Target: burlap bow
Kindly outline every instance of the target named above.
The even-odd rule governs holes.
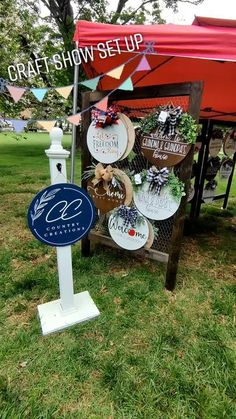
[[[103,182],[103,187],[106,191],[109,189],[110,185],[116,186],[116,181],[115,176],[117,176],[119,180],[123,183],[125,187],[126,195],[124,203],[125,205],[129,205],[131,203],[133,195],[133,191],[132,184],[128,176],[121,170],[117,168],[113,168],[110,164],[105,169],[101,163],[98,163],[96,167],[95,168],[94,178],[92,180],[93,185],[95,186],[99,184],[101,182]]]
[[[111,182],[113,178],[114,174],[114,170],[111,165],[108,165],[105,169],[101,163],[98,163],[95,169],[95,176],[93,180],[92,181],[93,185],[95,186],[101,182],[102,180],[103,184],[103,188],[107,191],[109,188],[109,182]]]

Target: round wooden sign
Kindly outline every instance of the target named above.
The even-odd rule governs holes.
[[[108,222],[108,226],[109,232],[113,240],[121,247],[127,250],[135,250],[139,249],[145,245],[148,239],[149,235],[149,227],[147,221],[144,217],[141,223],[136,224],[134,227],[130,227],[124,226],[124,219],[120,217],[113,213],[110,217]]]
[[[158,167],[171,167],[176,165],[182,161],[186,156],[191,148],[191,144],[184,143],[181,137],[177,134],[171,137],[167,135],[162,135],[158,132],[154,132],[149,134],[143,134],[141,141],[141,150],[143,154],[149,162]]]
[[[223,179],[227,180],[230,176],[232,172],[234,164],[233,160],[231,159],[225,159],[224,161],[223,159],[220,169],[220,175],[221,179]]]
[[[195,143],[194,148],[194,154],[198,153],[200,150],[202,146],[202,142],[199,141]]]
[[[134,202],[138,210],[145,216],[150,219],[155,220],[163,220],[168,218],[175,214],[179,207],[181,199],[177,199],[173,197],[168,186],[163,186],[159,195],[154,191],[150,191],[150,182],[145,182],[135,191],[134,189]]]
[[[188,192],[187,202],[190,202],[193,198],[195,194],[195,191],[194,186],[191,182],[190,185]]]
[[[101,183],[95,186],[92,181],[88,181],[87,187],[87,191],[91,198],[92,198],[95,205],[97,209],[99,209],[102,213],[106,213],[119,206],[125,203],[126,196],[126,189],[124,184],[120,182],[120,187],[110,184],[108,189],[104,189],[103,184]]]
[[[236,151],[236,131],[233,131],[225,137],[223,144],[223,150],[225,155],[228,156],[232,156]]]
[[[126,158],[132,150],[134,146],[135,140],[135,132],[134,127],[130,119],[124,114],[118,113],[118,115],[120,119],[124,124],[126,127],[128,134],[128,142],[127,147],[124,154],[121,158],[120,160],[122,160]]]
[[[152,224],[147,219],[149,230],[149,234],[148,239],[145,245],[145,249],[150,249],[152,247],[155,237],[154,230]]]
[[[203,191],[203,193],[202,198],[205,203],[210,203],[212,202],[215,195],[215,190],[213,189],[209,189],[205,187]]]
[[[128,142],[128,133],[125,125],[123,121],[119,119],[116,124],[111,125],[104,128],[96,128],[93,122],[90,125],[87,134],[87,142],[88,148],[92,156],[99,162],[108,164],[113,163],[120,159],[125,152],[127,148]]]
[[[215,158],[212,157],[208,159],[206,170],[206,174],[205,176],[206,180],[210,181],[214,179],[215,178],[217,174],[219,169],[220,169],[221,161],[219,157],[215,157]]]
[[[223,142],[222,138],[214,138],[212,137],[209,143],[209,153],[211,157],[216,157],[219,153],[221,149]]]

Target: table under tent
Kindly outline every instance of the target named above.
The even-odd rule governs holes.
[[[212,200],[222,199],[224,208],[226,208],[235,166],[236,122],[236,107],[235,103],[236,91],[235,75],[236,65],[236,21],[196,17],[192,25],[111,25],[81,21],[77,22],[74,40],[79,48],[94,47],[94,59],[82,65],[89,80],[101,75],[96,91],[83,93],[81,109],[85,110],[109,94],[109,104],[117,105],[121,112],[125,112],[134,124],[159,107],[167,104],[180,107],[195,119],[200,121],[202,129],[198,139],[200,146],[197,160],[193,166],[195,148],[192,146],[190,151],[183,161],[175,167],[175,171],[189,191],[194,167],[194,187],[191,201],[191,217],[196,218],[199,214],[204,198],[206,179],[211,185],[216,174],[211,166],[220,153],[223,137],[227,138],[228,148],[224,146],[225,160],[230,160],[230,166],[224,165],[231,170],[225,183],[225,190],[223,194],[213,196]],[[166,285],[167,289],[173,289],[175,285],[187,200],[187,196],[182,199],[179,209],[175,215],[163,221],[156,221],[155,224],[158,229],[158,235],[150,249],[140,249],[137,254],[167,263]],[[83,113],[82,124],[82,173],[91,164],[92,159],[87,146],[87,133],[91,120],[91,109]],[[117,163],[117,168],[141,171],[146,163],[137,139],[134,146],[135,162],[126,159]],[[98,242],[112,247],[116,247],[105,228],[103,234],[93,231],[82,243],[82,253],[87,257],[90,253],[90,241]],[[97,44],[118,39],[120,48],[119,52],[102,60],[96,48]],[[128,52],[125,37],[142,33],[143,40],[138,51]],[[135,72],[143,50],[150,66],[149,71]],[[125,63],[120,80],[107,76],[106,73]],[[134,89],[131,91],[120,90],[116,87],[131,76]],[[115,50],[117,45],[114,41],[108,44]],[[87,181],[83,179],[83,186],[87,188]],[[216,147],[215,138],[219,147],[218,152]],[[215,154],[208,156],[212,149]]]

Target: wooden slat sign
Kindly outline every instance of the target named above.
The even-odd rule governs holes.
[[[181,162],[186,156],[189,152],[191,148],[191,145],[184,142],[181,137],[177,133],[174,137],[170,137],[167,135],[160,135],[160,133],[154,132],[148,135],[144,135],[141,142],[141,149],[143,154],[147,159],[151,163],[158,167],[167,167],[174,166]]]

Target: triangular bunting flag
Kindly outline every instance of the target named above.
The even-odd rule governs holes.
[[[29,121],[25,120],[10,119],[5,121],[7,121],[7,122],[12,124],[16,133],[20,133],[24,128]]]
[[[144,56],[143,56],[138,65],[135,71],[137,72],[139,71],[143,71],[150,70],[151,68],[146,57]]]
[[[130,77],[126,79],[118,88],[119,89],[128,91],[132,91],[133,89],[133,84],[131,79]]]
[[[40,125],[49,132],[51,131],[51,130],[54,126],[56,122],[56,120],[49,121],[43,120],[39,120],[37,121],[39,125]]]
[[[102,101],[97,102],[94,106],[100,110],[104,111],[105,112],[106,112],[108,104],[108,98],[106,95],[106,97],[101,100]]]
[[[124,65],[122,65],[108,72],[106,75],[116,79],[120,79],[122,73],[124,68]]]
[[[39,101],[42,102],[42,99],[43,101],[45,95],[49,89],[47,88],[31,88],[30,90]]]
[[[100,76],[94,78],[93,79],[87,80],[84,81],[79,83],[80,84],[84,86],[90,88],[88,89],[94,90],[96,89],[100,78]]]
[[[17,103],[21,98],[26,90],[27,89],[23,88],[7,85],[7,88],[14,101]]]
[[[79,113],[68,117],[67,120],[71,123],[77,126],[78,126],[81,120],[81,114]]]
[[[67,99],[73,88],[73,85],[69,85],[71,86],[67,86],[54,89],[62,96],[66,99]]]

